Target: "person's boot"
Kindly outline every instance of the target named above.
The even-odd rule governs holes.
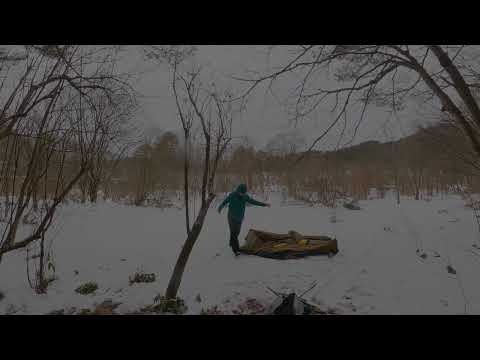
[[[236,247],[232,246],[231,245],[232,251],[233,252],[235,257],[238,257],[240,254],[239,248],[238,250]]]
[[[240,248],[238,242],[239,241],[237,241],[233,244],[232,249],[235,255],[236,256],[240,255]]]

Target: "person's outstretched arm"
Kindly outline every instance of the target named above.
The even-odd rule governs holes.
[[[270,204],[258,201],[254,199],[249,196],[248,196],[246,200],[249,203],[253,205],[266,207],[270,207]]]
[[[228,204],[230,202],[231,196],[233,194],[229,194],[223,201],[219,206],[218,208],[218,212],[220,213],[227,203]]]

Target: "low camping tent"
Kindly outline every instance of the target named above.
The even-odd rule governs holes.
[[[315,255],[335,255],[338,251],[338,245],[337,240],[326,236],[310,236],[302,235],[294,231],[290,231],[286,234],[280,234],[250,229],[245,239],[245,243],[240,249],[242,253],[277,259],[292,259]]]

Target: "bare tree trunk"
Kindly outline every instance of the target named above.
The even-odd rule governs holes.
[[[425,69],[416,62],[416,69],[419,74],[422,78],[426,84],[434,93],[439,99],[441,103],[448,113],[450,113],[457,121],[461,126],[464,133],[471,143],[473,148],[478,155],[480,155],[480,142],[473,128],[465,118],[460,110],[451,99],[430,76]]]
[[[189,256],[198,237],[201,231],[207,213],[211,203],[216,195],[210,193],[209,197],[205,203],[201,208],[191,230],[188,235],[184,245],[178,258],[171,277],[167,288],[166,295],[165,295],[167,299],[174,299],[177,295],[177,294],[185,268],[188,261]]]
[[[394,177],[395,185],[396,197],[397,205],[400,204],[400,194],[399,179],[398,168],[395,164],[395,172]]]
[[[184,166],[184,191],[185,207],[186,227],[187,231],[187,235],[189,235],[191,231],[190,225],[189,208],[189,171],[188,152],[189,148],[188,147],[188,132],[186,132],[185,137],[185,143]]]
[[[140,178],[138,183],[135,197],[134,202],[136,206],[140,206],[143,205],[146,199],[148,191],[147,191],[148,165],[146,157],[141,161],[140,176]]]
[[[36,277],[37,284],[36,285],[36,289],[35,289],[37,293],[45,293],[46,291],[46,282],[44,274],[44,264],[45,246],[44,242],[45,238],[45,232],[42,232],[40,244],[40,251],[39,268]]]
[[[191,73],[187,73],[188,79],[177,73],[177,67],[184,59],[192,54],[193,50],[184,50],[175,46],[171,47],[162,47],[152,46],[148,54],[156,60],[167,61],[173,71],[172,86],[178,113],[184,132],[185,145],[184,166],[184,183],[185,217],[187,232],[187,237],[177,260],[165,294],[166,299],[172,299],[176,297],[189,256],[201,231],[209,208],[215,196],[213,190],[216,168],[226,146],[231,138],[231,126],[232,116],[231,109],[224,106],[224,100],[218,100],[214,91],[202,92],[202,85],[197,76],[200,74],[200,70],[195,70]],[[191,187],[189,183],[190,132],[195,116],[200,122],[205,143],[205,147],[201,179],[202,182],[198,188],[195,177]],[[193,194],[200,192],[201,200],[201,205],[194,224],[190,228],[189,193],[190,187]],[[210,107],[212,99],[216,101],[217,109],[216,129],[212,129],[211,117],[206,121],[203,111],[211,111]],[[178,80],[184,85],[183,108],[177,90]],[[211,165],[211,141],[216,139],[216,155]],[[198,156],[195,156],[194,163],[198,162]],[[199,95],[204,98],[199,99]]]
[[[38,188],[36,188],[33,192],[32,196],[33,204],[33,208],[35,212],[38,211]]]
[[[454,64],[446,52],[438,45],[429,45],[429,49],[434,53],[438,60],[440,64],[447,72],[450,76],[453,82],[454,87],[466,105],[470,112],[477,126],[480,126],[480,108],[477,102],[473,96],[468,85],[458,69]]]
[[[83,205],[86,201],[87,197],[87,189],[86,178],[84,177],[80,180],[79,185],[81,193],[81,202]]]

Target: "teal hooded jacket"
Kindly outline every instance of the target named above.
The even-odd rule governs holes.
[[[246,194],[247,188],[245,184],[240,184],[235,191],[229,194],[218,207],[218,211],[221,212],[224,207],[228,204],[228,216],[236,222],[242,222],[244,217],[246,203],[259,206],[267,206],[267,204],[259,201],[255,200]]]

